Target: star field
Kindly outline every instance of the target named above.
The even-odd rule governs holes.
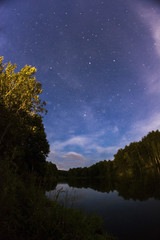
[[[48,160],[54,162],[61,169],[68,169],[73,167],[88,166],[100,160],[111,159],[118,149],[133,141],[139,140],[150,131],[160,129],[160,45],[160,6],[159,1],[128,1],[117,0],[113,1],[87,0],[78,0],[62,1],[54,0],[38,1],[34,0],[22,1],[15,0],[11,1],[3,0],[0,4],[0,52],[6,62],[17,63],[19,68],[27,64],[34,66],[38,69],[36,77],[42,84],[44,90],[41,98],[47,101],[48,114],[44,118],[44,123],[51,151]]]

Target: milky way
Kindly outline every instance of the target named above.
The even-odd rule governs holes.
[[[48,114],[44,118],[44,123],[51,151],[48,160],[56,163],[59,168],[66,169],[73,167],[88,166],[98,161],[106,159],[112,159],[117,150],[133,141],[138,141],[150,131],[160,129],[160,6],[159,1],[152,1],[110,0],[106,1],[90,0],[72,0],[68,1],[52,0],[5,1],[0,1],[0,55],[4,56],[4,62],[18,63],[18,68],[28,64],[36,67],[38,71],[36,77],[42,84],[44,90],[41,98],[47,101]]]

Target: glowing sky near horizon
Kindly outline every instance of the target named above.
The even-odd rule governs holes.
[[[51,151],[48,160],[53,162],[61,169],[65,169],[88,166],[100,160],[111,159],[118,149],[133,141],[138,141],[150,131],[160,129],[160,1],[143,0],[128,0],[124,1],[120,0],[47,0],[43,1],[30,0],[26,1],[10,0],[0,0],[0,55],[4,57],[4,62],[16,63],[21,67],[28,64],[36,67],[38,71],[35,77],[42,83],[43,91],[42,98],[47,101],[48,114],[44,118],[44,123]]]

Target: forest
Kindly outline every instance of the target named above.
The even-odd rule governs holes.
[[[89,186],[93,185],[91,179],[97,182],[101,182],[101,191],[106,191],[119,186],[119,182],[123,183],[124,188],[126,183],[132,185],[135,179],[145,179],[145,187],[154,182],[159,181],[160,171],[160,134],[159,130],[151,132],[140,141],[131,143],[123,149],[119,149],[115,155],[113,160],[108,160],[101,161],[89,167],[79,168],[74,168],[67,171],[62,171],[57,169],[56,165],[46,160],[49,153],[49,147],[43,123],[43,114],[47,113],[45,106],[47,102],[41,101],[40,96],[42,92],[42,86],[35,78],[36,68],[27,65],[19,71],[16,71],[16,64],[12,65],[11,63],[3,64],[3,57],[0,58],[0,239],[8,240],[12,240],[61,239],[66,240],[71,239],[78,240],[115,239],[103,230],[102,218],[93,215],[88,216],[77,210],[64,207],[59,205],[57,201],[52,201],[46,198],[45,193],[46,189],[53,189],[59,180],[65,179],[73,186],[78,180],[79,184],[85,180],[84,185]],[[134,199],[134,189],[130,194]],[[118,190],[123,194],[123,187]]]
[[[153,131],[147,134],[147,136],[143,137],[141,141],[137,142],[133,142],[131,143],[123,149],[119,149],[115,155],[113,160],[108,160],[101,161],[89,167],[81,168],[75,168],[71,169],[67,172],[59,171],[59,175],[68,177],[69,178],[90,178],[101,177],[109,179],[119,178],[120,179],[124,177],[127,178],[140,178],[151,174],[155,176],[155,177],[159,177],[160,173],[160,132],[159,130]]]

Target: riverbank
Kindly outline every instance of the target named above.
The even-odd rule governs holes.
[[[45,240],[43,239],[54,240],[60,239],[67,240],[100,240],[109,240],[114,239],[106,233],[103,228],[103,223],[101,218],[95,215],[87,216],[81,211],[71,208],[67,208],[58,204],[56,200],[52,201],[45,196],[45,192],[44,185],[42,188],[39,180],[35,174],[28,174],[18,175],[5,164],[0,163],[0,183],[1,187],[0,194],[0,239],[5,240]]]

